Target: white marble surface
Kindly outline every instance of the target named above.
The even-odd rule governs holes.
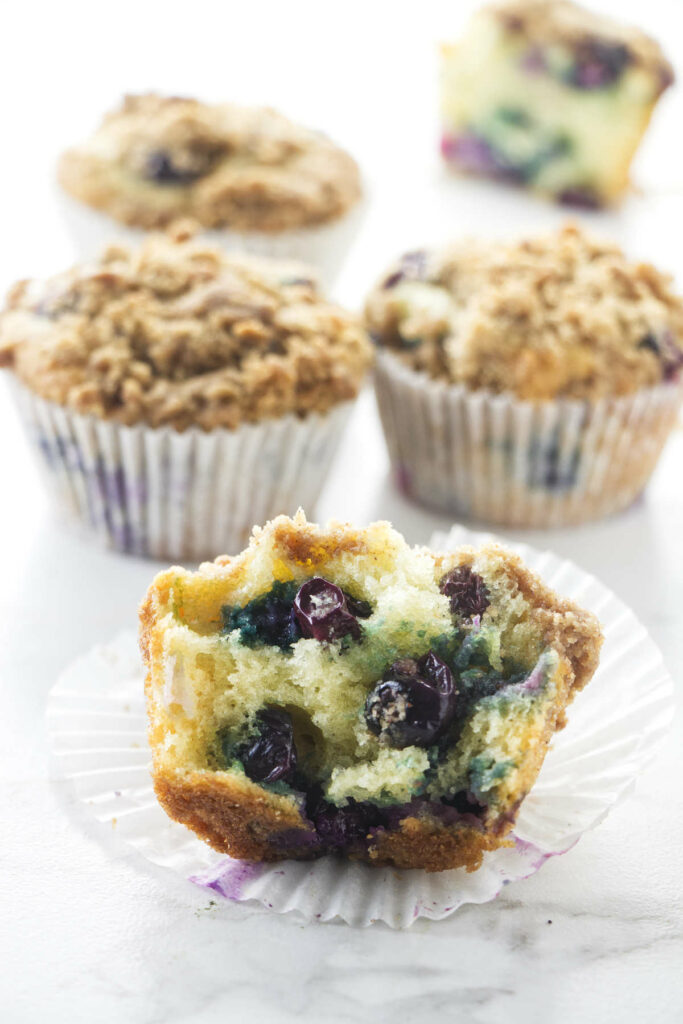
[[[444,923],[420,922],[403,934],[380,927],[359,932],[340,925],[310,926],[227,903],[210,907],[206,894],[145,862],[74,808],[62,788],[49,783],[43,715],[44,697],[61,668],[86,648],[134,623],[136,605],[156,566],[94,550],[52,523],[3,387],[0,393],[2,584],[0,588],[0,679],[3,728],[0,749],[0,1001],[2,1020],[152,1024],[225,1021],[420,1022],[430,1020],[574,1022],[683,1021],[683,904],[679,865],[683,836],[682,762],[683,724],[680,713],[655,765],[640,780],[636,793],[573,850],[486,906],[466,908]],[[40,32],[30,8],[5,17],[6,48],[0,73],[8,97],[4,130],[13,138],[2,166],[4,203],[0,285],[22,275],[54,270],[72,258],[50,185],[51,163],[61,144],[82,131],[121,90],[153,86],[170,91],[268,99],[343,138],[363,157],[375,204],[339,293],[356,304],[381,262],[399,248],[461,231],[505,231],[558,220],[555,210],[494,189],[446,180],[433,157],[433,42],[456,25],[470,4],[423,3],[420,18],[389,3],[331,5],[297,2],[254,5],[141,5],[123,0],[106,19],[100,6],[70,2],[46,8]],[[516,534],[534,545],[551,547],[597,574],[636,610],[662,648],[679,689],[683,683],[683,431],[675,432],[644,501],[618,519],[572,531]],[[671,267],[683,284],[683,261],[675,228],[683,210],[683,169],[677,141],[681,99],[673,94],[657,119],[640,167],[647,194],[631,199],[620,213],[592,219],[637,252]],[[416,543],[449,523],[406,504],[392,489],[371,394],[363,395],[318,512],[363,521],[387,516]],[[682,12],[678,0],[653,0],[646,6],[614,0],[595,5],[646,20],[683,62]]]

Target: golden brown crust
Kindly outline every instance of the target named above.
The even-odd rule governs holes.
[[[249,790],[234,783],[230,776],[200,772],[190,773],[185,777],[170,773],[161,768],[154,771],[154,788],[160,803],[171,818],[186,825],[213,848],[236,858],[257,861],[270,861],[311,856],[304,841],[298,845],[293,837],[299,832],[304,838],[311,832],[292,803],[252,785]]]
[[[43,398],[83,413],[129,425],[170,426],[180,431],[196,425],[205,430],[234,427],[290,414],[321,413],[356,396],[371,358],[371,347],[357,318],[324,300],[310,271],[300,265],[229,256],[219,249],[193,241],[182,226],[173,235],[148,238],[138,251],[111,246],[94,266],[81,266],[44,282],[20,282],[11,292],[0,320],[0,365],[10,366],[25,385]]]
[[[71,195],[127,224],[149,229],[166,226],[179,217],[190,216],[207,228],[226,227],[236,231],[274,233],[328,223],[341,217],[361,197],[360,174],[353,158],[320,133],[303,128],[271,109],[204,104],[194,99],[150,95],[126,96],[120,108],[106,115],[101,126],[87,142],[64,153],[57,173],[61,184]],[[161,159],[176,170],[179,180],[159,182],[150,177],[149,166]]]
[[[541,401],[559,398],[589,399],[625,395],[674,378],[683,362],[683,301],[673,288],[671,278],[648,264],[629,262],[616,244],[596,240],[571,224],[554,233],[509,244],[461,244],[418,260],[406,258],[392,269],[368,298],[365,318],[372,335],[412,369],[477,391],[510,392],[522,400]]]
[[[476,871],[481,865],[484,853],[508,844],[503,836],[488,834],[472,826],[461,825],[456,829],[449,828],[430,818],[408,817],[401,822],[397,830],[379,835],[369,847],[367,862],[373,866],[391,865],[400,868],[418,868],[432,873],[463,866],[468,872]]]

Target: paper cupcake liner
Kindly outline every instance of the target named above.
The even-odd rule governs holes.
[[[348,252],[363,222],[366,210],[366,200],[360,200],[342,217],[330,223],[275,233],[255,232],[240,232],[227,229],[203,230],[197,235],[200,239],[233,252],[244,252],[261,257],[302,262],[314,267],[322,284],[329,287],[336,279],[345,261]],[[58,199],[58,205],[73,245],[77,262],[95,259],[108,245],[117,242],[132,246],[139,246],[150,232],[123,224],[92,208],[60,192]]]
[[[378,405],[397,484],[404,493],[428,506],[461,517],[520,527],[546,527],[576,524],[607,516],[628,507],[644,489],[675,421],[683,396],[683,385],[666,383],[631,395],[588,403],[576,400],[557,400],[536,405],[504,394],[497,395],[436,381],[408,368],[389,352],[378,352],[375,377]]]
[[[63,517],[112,549],[153,558],[197,560],[238,552],[245,546],[253,526],[281,513],[293,515],[299,507],[314,508],[353,404],[344,402],[326,414],[312,414],[301,420],[291,415],[231,430],[217,429],[207,433],[195,427],[180,433],[170,428],[131,427],[77,413],[38,397],[10,376],[12,391],[49,491]]]
[[[312,862],[287,862],[265,865],[236,861],[216,853],[185,828],[167,818],[155,800],[150,774],[142,675],[135,634],[123,634],[109,646],[96,648],[66,669],[48,698],[48,726],[56,778],[67,780],[88,813],[109,826],[107,830],[151,860],[225,898],[282,913],[292,911],[305,921],[327,921],[337,918],[359,927],[381,920],[393,928],[405,928],[418,918],[443,919],[465,904],[491,901],[507,883],[532,875],[549,857],[569,850],[586,830],[594,827],[629,790],[653,756],[673,716],[673,686],[657,648],[632,612],[601,583],[568,561],[523,545],[510,545],[551,587],[596,613],[604,626],[605,640],[601,662],[594,678],[570,706],[568,727],[556,735],[534,788],[524,801],[513,834],[514,846],[486,853],[481,869],[469,875],[463,868],[435,874],[375,867],[328,857]],[[447,536],[433,537],[432,546],[444,550],[489,539],[458,526]]]

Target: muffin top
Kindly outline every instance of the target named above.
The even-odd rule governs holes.
[[[46,281],[22,281],[15,285],[0,316],[0,365],[11,367],[23,383],[40,396],[82,413],[130,425],[169,426],[181,431],[191,426],[231,428],[290,413],[325,412],[337,403],[355,397],[371,359],[371,347],[358,318],[323,300],[310,273],[300,265],[228,256],[220,249],[198,244],[178,229],[174,236],[150,236],[137,251],[111,246],[95,264],[76,267]]]
[[[494,392],[511,392],[521,399],[542,400],[564,397],[587,399],[628,394],[645,387],[678,380],[683,362],[683,300],[671,288],[671,279],[648,264],[629,262],[616,245],[594,240],[571,224],[552,234],[508,244],[461,243],[440,252],[415,251],[403,255],[367,299],[366,318],[373,339],[396,354],[406,365],[439,380]]]
[[[58,175],[62,186],[75,197],[125,223],[144,228],[164,227],[180,216],[190,216],[206,227],[227,227],[241,231],[276,232],[329,222],[341,216],[360,198],[361,186],[356,161],[322,134],[294,124],[276,111],[265,108],[244,108],[228,104],[208,105],[193,99],[149,94],[125,97],[120,108],[106,115],[100,127],[88,141],[67,151],[60,160]]]
[[[568,0],[503,0],[487,9],[502,23],[506,31],[524,38],[525,43],[543,48],[555,46],[569,49],[578,56],[589,81],[592,65],[608,62],[616,71],[631,66],[637,66],[653,74],[659,80],[661,92],[674,81],[674,71],[658,43],[639,29],[600,15]]]

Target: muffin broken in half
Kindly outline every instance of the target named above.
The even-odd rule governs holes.
[[[385,522],[358,529],[346,524],[312,525],[300,512],[294,520],[281,516],[255,532],[247,550],[235,558],[223,557],[193,573],[174,567],[156,577],[141,608],[141,622],[155,789],[164,810],[217,849],[236,857],[260,861],[314,857],[333,851],[372,863],[439,870],[458,867],[479,868],[484,853],[505,843],[523,798],[533,785],[554,732],[565,724],[565,708],[596,669],[602,636],[596,618],[548,590],[515,556],[494,544],[441,555],[410,546]]]

